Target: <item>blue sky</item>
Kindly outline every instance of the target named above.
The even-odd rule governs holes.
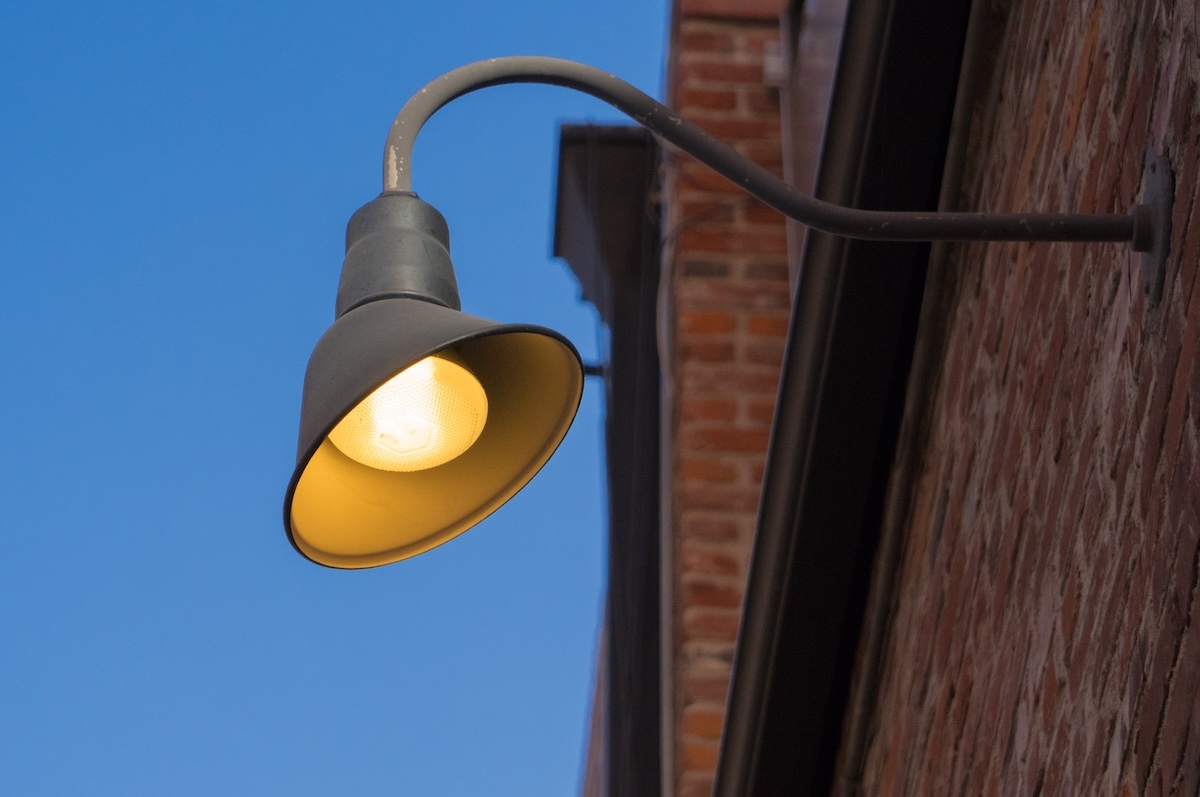
[[[346,220],[378,192],[383,136],[403,100],[427,81],[462,63],[504,54],[544,54],[587,61],[659,95],[667,11],[662,3],[617,2],[67,3],[0,1],[0,409],[5,420],[0,461],[0,640],[0,793],[16,795],[564,795],[578,790],[601,607],[604,542],[601,391],[590,381],[580,415],[558,455],[524,492],[473,531],[418,559],[371,571],[342,573],[312,565],[292,551],[281,527],[281,498],[294,461],[302,373],[312,346],[331,320]],[[501,321],[542,323],[569,335],[589,361],[598,357],[599,329],[566,266],[549,258],[558,122],[622,118],[594,100],[548,87],[499,87],[461,99],[435,117],[417,142],[414,187],[448,218],[465,311]]]

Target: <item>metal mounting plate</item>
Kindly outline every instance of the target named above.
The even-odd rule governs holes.
[[[1142,252],[1142,272],[1145,292],[1152,304],[1161,300],[1164,285],[1167,259],[1169,252],[1171,232],[1171,212],[1173,203],[1174,185],[1173,173],[1167,156],[1148,152],[1146,157],[1142,183],[1143,187],[1142,204],[1149,208],[1153,219],[1153,240],[1148,251]]]

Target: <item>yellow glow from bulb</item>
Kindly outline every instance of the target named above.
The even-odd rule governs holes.
[[[480,435],[487,419],[487,398],[483,387],[470,371],[454,362],[437,356],[429,356],[394,376],[369,395],[341,420],[329,434],[330,441],[347,456],[364,465],[385,471],[408,472],[432,468],[450,461],[467,451]]]

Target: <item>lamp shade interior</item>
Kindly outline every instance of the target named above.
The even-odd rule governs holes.
[[[331,417],[321,420],[320,441],[310,453],[302,450],[285,509],[285,521],[293,544],[306,557],[318,563],[339,568],[371,567],[406,559],[444,543],[482,520],[518,492],[552,455],[573,420],[582,392],[582,374],[577,354],[567,341],[534,328],[493,326],[435,352],[466,367],[486,392],[487,420],[477,438],[465,451],[441,465],[410,471],[394,471],[369,466],[345,454],[328,437],[328,433],[376,388],[420,358],[411,356],[350,400]]]

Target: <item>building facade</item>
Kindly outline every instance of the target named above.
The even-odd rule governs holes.
[[[1175,183],[1170,250],[1161,299],[1145,294],[1139,257],[1125,244],[895,244],[846,241],[793,226],[686,156],[666,151],[636,202],[658,208],[655,245],[640,250],[638,306],[655,311],[620,336],[653,336],[656,367],[657,426],[640,437],[638,461],[656,457],[656,580],[644,573],[648,553],[615,555],[587,794],[625,795],[1200,794],[1200,224],[1196,223],[1200,148],[1200,24],[1195,3],[855,0],[753,1],[675,0],[666,99],[685,116],[819,198],[868,209],[1125,212],[1145,194],[1147,159],[1163,154]],[[593,223],[591,242],[567,257],[577,272],[607,227]],[[560,240],[582,239],[564,231],[564,193],[560,168]],[[645,524],[618,545],[647,545]],[[584,270],[608,275],[612,258]]]

